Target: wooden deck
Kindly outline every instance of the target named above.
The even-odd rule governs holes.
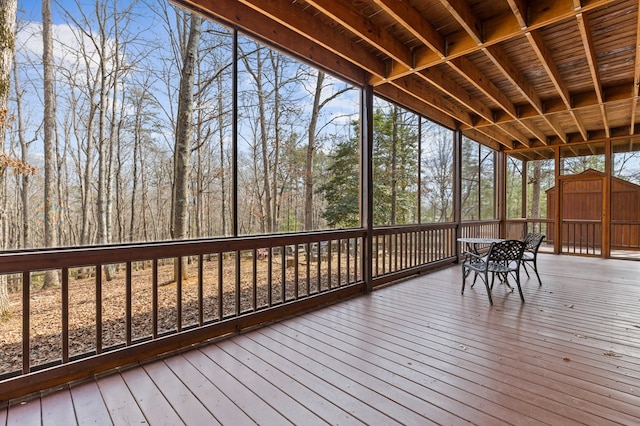
[[[453,267],[396,284],[355,299],[197,349],[57,391],[0,410],[0,425],[77,424],[277,424],[474,424],[487,425],[510,424],[596,425],[640,423],[640,262],[542,254],[539,260],[543,286],[523,275],[524,304],[501,284],[494,289],[494,306],[490,308],[483,285],[477,285],[460,296],[460,267]]]

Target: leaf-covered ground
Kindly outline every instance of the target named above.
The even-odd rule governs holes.
[[[60,362],[62,350],[62,294],[60,285],[49,289],[31,289],[29,304],[30,366]],[[71,356],[94,352],[97,344],[96,327],[96,283],[95,276],[81,279],[71,279],[69,283],[69,352]],[[122,269],[116,272],[112,280],[103,279],[102,292],[102,348],[126,343],[126,273]],[[235,258],[228,258],[223,261],[222,275],[223,317],[236,313],[236,291],[240,291],[240,313],[254,309],[254,273],[252,260],[243,260],[238,280],[235,271]],[[152,305],[153,301],[152,268],[132,270],[131,288],[132,340],[151,336],[153,331]],[[22,292],[13,292],[11,296],[12,317],[0,323],[0,347],[4,356],[0,359],[0,377],[22,369]],[[158,329],[160,333],[177,329],[178,286],[173,280],[173,265],[158,267]],[[267,306],[270,297],[272,303],[280,302],[283,288],[282,277],[282,265],[275,260],[272,264],[271,292],[268,287],[268,261],[258,260],[255,276],[255,295],[258,307]],[[218,297],[220,292],[218,259],[203,262],[203,281],[202,292],[204,321],[214,321],[220,319]],[[181,284],[182,320],[183,327],[199,323],[199,292],[197,264],[192,264],[188,266],[189,278]],[[299,296],[316,292],[319,284],[323,289],[327,287],[327,262],[321,262],[321,280],[318,284],[318,264],[313,262],[309,266],[309,279],[307,279],[307,264],[302,262],[298,266],[297,292]],[[284,289],[288,300],[296,296],[295,266],[286,267]],[[337,282],[337,260],[334,256],[332,267],[333,282]],[[343,276],[341,281],[345,282],[344,272],[346,268],[343,263]]]

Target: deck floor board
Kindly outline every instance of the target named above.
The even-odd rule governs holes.
[[[516,293],[497,283],[493,288],[494,305],[490,307],[484,285],[480,282],[461,293],[461,271],[459,265],[413,278],[359,297],[173,356],[49,392],[28,401],[0,408],[0,425],[22,424],[308,424],[492,424],[539,425],[543,424],[632,425],[640,422],[640,262],[543,254],[538,258],[542,284],[522,274],[524,305]]]

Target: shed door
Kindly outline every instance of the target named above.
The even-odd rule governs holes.
[[[603,196],[604,178],[586,179],[582,176],[579,180],[568,177],[561,179],[561,222],[562,246],[561,251],[564,253],[595,256],[601,255],[603,237],[602,233],[603,207]]]

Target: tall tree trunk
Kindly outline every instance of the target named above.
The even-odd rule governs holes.
[[[4,154],[4,146],[10,87],[10,80],[15,44],[15,27],[17,0],[0,0],[0,133],[1,137],[0,149],[0,153]],[[10,310],[7,281],[6,275],[0,275],[0,319],[10,315]],[[6,211],[5,213],[6,206],[4,189],[0,189],[0,249],[6,249],[6,237],[5,233]],[[4,163],[0,168],[0,183],[4,181],[6,165]],[[0,185],[0,188],[4,188],[4,185]]]
[[[143,96],[141,93],[140,98],[136,100],[140,103],[136,105],[134,121],[134,140],[132,164],[132,181],[130,210],[130,219],[129,226],[128,241],[134,241],[136,226],[136,203],[138,184],[138,157],[141,149],[142,129],[142,107],[141,107]],[[145,208],[144,197],[141,206],[142,213],[144,218],[144,212]]]
[[[28,164],[28,151],[31,142],[27,142],[25,138],[22,106],[23,92],[20,83],[17,60],[13,54],[13,64],[14,84],[16,96],[16,120],[18,137],[21,153],[21,160],[24,164]],[[22,213],[21,247],[26,248],[31,247],[30,234],[30,229],[29,225],[30,219],[29,189],[30,185],[30,173],[23,173],[20,177],[20,198]]]
[[[394,105],[392,109],[392,131],[391,174],[391,206],[390,224],[395,225],[397,221],[397,155],[398,133],[398,107]]]
[[[56,110],[53,53],[52,18],[50,0],[42,0],[43,35],[43,67],[44,103],[44,172],[45,176],[44,203],[45,247],[55,247],[57,243],[57,237],[55,207],[54,203],[56,191],[55,173],[56,169],[56,157],[55,153],[56,139]],[[43,288],[59,284],[57,271],[46,271]]]
[[[184,50],[183,64],[181,73],[177,115],[174,161],[173,213],[172,238],[178,240],[188,238],[189,234],[189,180],[191,147],[193,134],[193,96],[195,65],[197,60],[199,43],[203,18],[193,12],[190,16],[190,24],[188,40]],[[183,278],[188,278],[187,269],[183,266],[182,271]]]
[[[281,55],[277,52],[273,50],[269,50],[269,56],[272,66],[274,83],[273,92],[274,103],[273,112],[273,121],[275,137],[273,151],[274,159],[272,169],[271,197],[272,203],[271,210],[272,223],[270,227],[270,232],[279,232],[279,227],[278,225],[280,198],[278,191],[278,181],[281,138],[281,113],[282,115],[280,88],[281,84],[280,77],[280,65]],[[267,140],[263,140],[263,144],[267,145]],[[266,117],[263,114],[263,121]]]
[[[260,127],[260,143],[263,167],[264,205],[266,228],[265,233],[275,232],[273,225],[274,221],[273,218],[272,205],[273,200],[271,183],[270,178],[271,173],[270,168],[268,150],[268,136],[266,119],[265,96],[262,80],[262,61],[260,57],[260,50],[258,50],[257,68],[255,73],[256,82],[258,93],[258,99]]]
[[[221,199],[221,221],[222,223],[221,236],[227,236],[226,209],[226,178],[225,169],[224,146],[224,106],[222,94],[223,90],[223,81],[222,77],[217,78],[218,90],[218,125],[220,149],[220,177]]]
[[[313,228],[313,186],[314,188],[313,175],[314,157],[316,141],[316,130],[321,107],[320,101],[325,75],[322,71],[318,71],[312,112],[308,130],[308,143],[306,157],[305,180],[305,195],[304,226],[306,231],[311,231]]]

